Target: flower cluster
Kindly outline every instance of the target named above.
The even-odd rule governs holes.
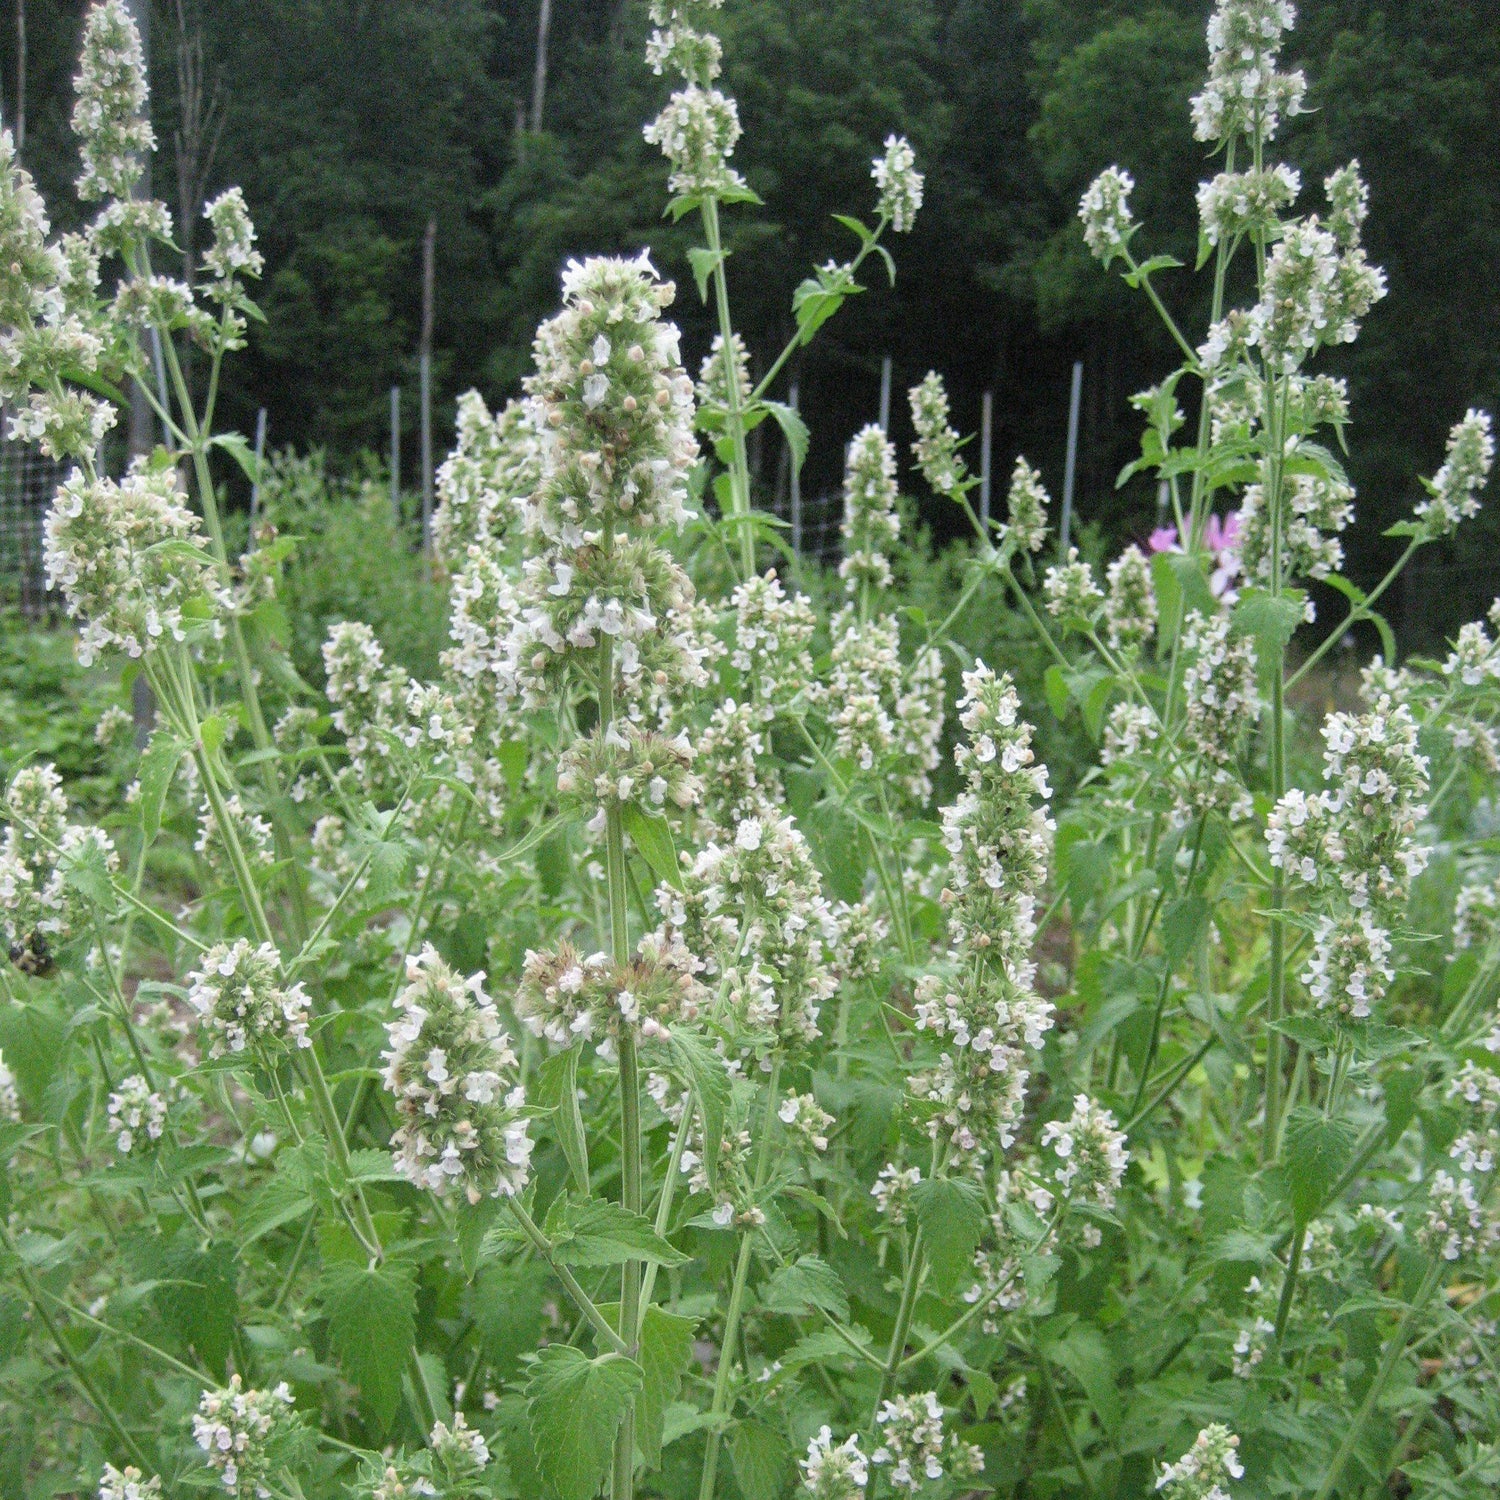
[[[110,1093],[107,1103],[107,1129],[115,1136],[118,1152],[128,1155],[139,1144],[158,1141],[164,1133],[168,1110],[167,1100],[161,1093],[153,1091],[145,1078],[139,1074],[132,1074],[122,1080],[117,1089]]]
[[[721,196],[745,192],[744,179],[727,163],[742,132],[735,101],[712,84],[720,71],[721,44],[715,34],[699,29],[702,13],[717,7],[718,0],[652,0],[651,16],[656,28],[647,46],[647,62],[658,75],[669,65],[684,78],[684,87],[674,92],[657,118],[643,129],[646,142],[658,146],[671,165],[669,184],[673,193],[691,198]]]
[[[591,831],[603,833],[606,810],[632,805],[650,813],[659,813],[668,803],[680,809],[692,806],[700,799],[702,784],[693,771],[694,751],[685,734],[670,738],[626,724],[623,730],[613,721],[607,728],[576,740],[560,759],[556,787],[565,805],[575,804],[594,809]]]
[[[1043,587],[1046,609],[1051,616],[1068,621],[1090,621],[1104,596],[1095,579],[1090,565],[1080,558],[1076,547],[1070,547],[1063,562],[1049,567],[1044,574]]]
[[[1164,1465],[1156,1483],[1156,1490],[1164,1492],[1165,1500],[1228,1500],[1227,1482],[1243,1477],[1244,1470],[1237,1453],[1239,1438],[1221,1424],[1216,1423],[1200,1431],[1190,1450],[1174,1463]]]
[[[1303,978],[1319,1003],[1356,1018],[1368,1015],[1394,975],[1388,960],[1392,943],[1384,924],[1404,905],[1411,883],[1426,865],[1429,852],[1415,840],[1416,830],[1426,814],[1427,760],[1417,749],[1417,726],[1408,708],[1383,697],[1364,715],[1330,714],[1324,725],[1324,775],[1330,786],[1310,797],[1296,788],[1284,795],[1268,819],[1266,834],[1270,863],[1316,891],[1323,909],[1317,919],[1313,954]]]
[[[79,197],[85,201],[107,198],[125,200],[131,197],[142,172],[140,156],[155,149],[155,139],[146,111],[148,88],[144,55],[139,32],[123,0],[104,0],[90,9],[84,28],[71,125],[80,142],[83,170],[76,184]]]
[[[1417,1230],[1418,1241],[1431,1253],[1451,1262],[1485,1255],[1500,1245],[1500,1213],[1486,1204],[1483,1189],[1469,1176],[1455,1176],[1445,1170],[1434,1171],[1428,1186],[1428,1205],[1426,1215]]]
[[[1149,562],[1139,547],[1131,544],[1106,569],[1107,586],[1104,614],[1110,648],[1116,652],[1135,652],[1149,643],[1156,630],[1158,611]]]
[[[975,1479],[985,1468],[981,1449],[944,1430],[942,1409],[933,1391],[884,1401],[876,1415],[879,1445],[870,1456],[872,1463],[887,1470],[886,1478],[893,1492],[915,1493],[928,1483],[947,1477],[959,1483]]]
[[[971,484],[966,465],[958,454],[960,438],[950,421],[948,396],[941,377],[930,371],[922,382],[910,389],[909,398],[912,420],[917,435],[911,449],[924,479],[934,492],[946,498],[959,499]]]
[[[764,719],[772,718],[776,710],[788,705],[814,676],[809,648],[817,620],[807,600],[800,595],[788,595],[773,570],[750,578],[735,587],[729,600],[734,613],[734,643],[729,658],[730,665],[745,678],[751,699]]]
[[[882,618],[860,622],[851,608],[840,613],[831,624],[833,645],[827,677],[815,683],[810,695],[822,708],[835,734],[834,754],[853,761],[864,772],[880,771],[917,804],[925,803],[931,794],[930,774],[940,762],[939,742],[943,726],[943,676],[941,656],[934,648],[920,649],[909,666],[903,666],[899,650],[899,627],[894,619]]]
[[[1343,565],[1343,547],[1338,537],[1354,520],[1354,488],[1344,480],[1330,475],[1296,474],[1281,478],[1282,578],[1325,578]],[[1271,522],[1263,485],[1254,483],[1245,489],[1239,514],[1239,553],[1245,575],[1258,582],[1269,582],[1272,575]]]
[[[722,414],[727,408],[730,391],[728,375],[724,367],[724,343],[722,335],[715,335],[708,354],[703,358],[695,391],[700,411],[700,422],[706,413]],[[732,337],[734,388],[741,411],[748,406],[751,394],[748,351],[741,336],[736,332]]]
[[[859,1447],[858,1434],[853,1434],[839,1444],[834,1444],[830,1427],[825,1424],[809,1443],[806,1459],[799,1460],[805,1491],[813,1500],[860,1500],[867,1485],[869,1476],[868,1461]]]
[[[1005,528],[1005,535],[1020,550],[1035,553],[1043,547],[1047,535],[1049,497],[1039,474],[1023,456],[1017,456],[1008,492],[1008,523]]]
[[[1183,747],[1197,759],[1197,769],[1177,791],[1183,808],[1202,812],[1217,808],[1234,820],[1248,815],[1252,804],[1236,768],[1237,750],[1247,724],[1254,722],[1258,712],[1257,679],[1253,640],[1231,633],[1229,615],[1220,613],[1209,616],[1196,612],[1189,615],[1182,635],[1182,648],[1187,664],[1183,674],[1185,717],[1181,736]]]
[[[77,656],[87,666],[102,650],[116,646],[137,658],[166,636],[181,642],[195,623],[208,623],[215,635],[223,631],[215,611],[229,608],[230,600],[217,575],[198,522],[178,490],[176,470],[137,460],[121,481],[88,478],[76,468],[60,488],[44,522],[44,556],[48,588],[61,589],[70,615],[81,622]]]
[[[1055,1156],[1057,1161],[1050,1175],[1063,1198],[1070,1202],[1090,1204],[1107,1212],[1113,1209],[1119,1187],[1129,1161],[1125,1134],[1117,1128],[1113,1113],[1081,1093],[1075,1096],[1073,1111],[1066,1120],[1049,1121],[1042,1130],[1041,1145]]]
[[[858,433],[849,445],[844,482],[844,518],[841,529],[845,555],[838,571],[849,593],[858,595],[865,584],[880,590],[891,586],[891,570],[887,550],[899,540],[900,522],[896,510],[896,450],[877,423],[868,425]]]
[[[1112,707],[1105,724],[1103,742],[1100,754],[1101,763],[1107,766],[1138,755],[1155,741],[1159,728],[1156,712],[1148,705],[1121,700]]]
[[[532,408],[524,401],[513,400],[492,415],[477,391],[468,391],[458,398],[455,449],[438,469],[434,483],[438,502],[432,523],[434,551],[454,573],[462,570],[471,544],[487,547],[501,539],[541,481],[541,440],[532,423]]]
[[[19,1122],[21,1115],[20,1101],[13,1073],[4,1062],[3,1054],[0,1054],[0,1122]]]
[[[234,1374],[227,1389],[205,1391],[193,1419],[193,1437],[207,1464],[217,1472],[219,1487],[238,1500],[267,1500],[271,1493],[270,1485],[301,1436],[300,1418],[293,1411],[293,1396],[285,1381],[269,1390],[244,1388],[239,1374]]]
[[[721,840],[732,839],[734,830],[743,819],[766,815],[784,802],[784,791],[778,766],[769,753],[769,736],[760,713],[750,704],[728,696],[717,705],[698,740],[697,759],[703,784],[702,811],[706,818],[707,837]]]
[[[1273,138],[1282,118],[1300,113],[1307,83],[1301,72],[1283,73],[1277,67],[1283,33],[1292,29],[1296,13],[1290,0],[1218,0],[1206,31],[1211,64],[1205,88],[1191,100],[1195,139],[1222,144],[1240,133],[1262,143]]]
[[[98,1488],[98,1500],[158,1500],[161,1493],[161,1482],[158,1475],[145,1479],[141,1471],[133,1466],[127,1466],[123,1471],[106,1462]]]
[[[832,967],[839,940],[838,926],[807,843],[791,818],[751,817],[738,823],[732,842],[710,842],[696,858],[681,893],[668,885],[658,888],[657,903],[669,926],[682,934],[689,950],[704,957],[706,975],[718,977],[729,1003],[748,1031],[746,1045],[790,1046],[817,1038],[819,1009],[838,987]]]
[[[524,1117],[525,1091],[518,1081],[518,1062],[479,973],[462,980],[428,944],[407,962],[407,984],[394,1000],[398,1017],[386,1025],[390,1045],[383,1055],[385,1088],[394,1096],[401,1123],[390,1141],[397,1171],[413,1183],[443,1196],[458,1185],[471,1203],[521,1192],[528,1181],[532,1144]]]
[[[421,1497],[443,1496],[447,1500],[477,1499],[488,1491],[482,1474],[491,1461],[491,1453],[483,1435],[468,1425],[462,1411],[455,1410],[451,1427],[439,1420],[430,1431],[427,1447],[413,1456],[402,1452],[382,1461],[367,1461],[359,1476],[357,1492],[371,1500],[417,1500]]]
[[[1471,408],[1450,431],[1444,463],[1430,481],[1424,481],[1430,497],[1418,504],[1415,512],[1426,536],[1436,538],[1452,534],[1461,520],[1477,514],[1479,493],[1486,484],[1493,464],[1495,451],[1490,415]]]
[[[188,999],[209,1038],[209,1056],[215,1058],[243,1053],[250,1048],[290,1044],[304,1049],[313,1045],[309,1034],[310,1002],[300,982],[283,989],[278,951],[268,942],[253,948],[247,939],[241,938],[231,943],[218,942],[201,955],[201,968],[188,976]]]
[[[892,135],[885,138],[885,155],[874,160],[871,173],[879,192],[877,212],[881,218],[888,220],[893,231],[899,233],[909,232],[923,200],[924,176],[915,170],[915,155],[906,138]]]
[[[0,929],[10,960],[25,972],[41,973],[50,965],[52,950],[78,931],[90,911],[79,882],[69,879],[72,868],[91,865],[96,873],[111,875],[118,869],[118,856],[108,836],[99,828],[71,823],[60,777],[51,763],[40,763],[18,769],[5,793],[0,807],[8,821],[0,848]]]
[[[826,1151],[828,1146],[828,1131],[834,1123],[834,1117],[821,1109],[812,1093],[802,1094],[788,1094],[779,1106],[778,1117],[788,1128],[792,1135],[801,1141],[806,1148],[819,1153]]]
[[[1280,211],[1293,203],[1301,190],[1300,173],[1285,164],[1275,164],[1262,169],[1236,173],[1222,172],[1198,187],[1197,202],[1202,235],[1209,245],[1231,242],[1244,235],[1260,235],[1268,238],[1278,226]]]
[[[630,962],[618,966],[600,951],[584,957],[567,941],[546,952],[527,951],[514,1002],[515,1015],[528,1030],[558,1047],[570,1047],[577,1039],[616,1035],[625,1026],[649,1039],[665,1039],[677,1022],[695,1019],[706,995],[696,976],[704,967],[670,927],[645,935]]]
[[[1078,213],[1083,225],[1084,240],[1091,253],[1107,267],[1118,257],[1129,255],[1128,242],[1140,225],[1131,215],[1129,196],[1135,186],[1131,173],[1113,164],[1097,176],[1081,197]]]

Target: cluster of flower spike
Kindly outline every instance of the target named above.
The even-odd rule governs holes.
[[[1248,722],[1253,721],[1259,705],[1253,640],[1231,633],[1229,614],[1220,612],[1208,616],[1195,612],[1186,619],[1181,648],[1188,663],[1183,674],[1185,714],[1180,743],[1194,758],[1197,765],[1178,790],[1180,812],[1220,810],[1233,820],[1247,816],[1252,803],[1237,769],[1237,750]]]
[[[116,647],[137,658],[164,638],[182,641],[195,621],[208,620],[215,634],[222,630],[213,610],[228,608],[230,601],[219,583],[198,522],[178,490],[176,471],[137,460],[121,481],[88,478],[77,468],[60,488],[44,522],[44,557],[48,587],[62,590],[70,615],[80,622],[78,656],[87,666],[102,649]]]
[[[1209,74],[1204,90],[1191,100],[1195,137],[1202,142],[1223,143],[1240,134],[1262,143],[1273,138],[1282,118],[1300,113],[1307,83],[1301,72],[1283,73],[1278,67],[1282,36],[1294,25],[1295,11],[1289,0],[1219,0],[1208,24]]]
[[[263,1500],[272,1493],[269,1487],[300,1434],[300,1422],[293,1410],[293,1395],[285,1381],[270,1390],[243,1388],[241,1377],[235,1373],[227,1389],[205,1391],[193,1419],[193,1437],[208,1466],[216,1472],[220,1489],[239,1500]]]
[[[438,504],[433,517],[433,544],[436,555],[455,573],[462,571],[472,545],[490,545],[502,539],[526,501],[538,489],[541,476],[541,442],[533,427],[531,409],[525,401],[513,400],[492,416],[479,392],[470,390],[458,399],[455,449],[437,471],[435,485]]]
[[[1156,1489],[1164,1494],[1164,1500],[1228,1500],[1227,1483],[1243,1476],[1244,1470],[1237,1453],[1239,1438],[1222,1425],[1216,1423],[1200,1431],[1191,1449],[1176,1462],[1164,1465],[1156,1483]]]
[[[878,589],[889,588],[892,575],[887,551],[899,540],[900,524],[896,509],[896,450],[878,424],[870,424],[857,433],[849,446],[844,483],[844,517],[842,528],[845,555],[838,571],[849,593],[857,595],[865,585]]]
[[[518,1081],[518,1063],[491,999],[483,989],[483,973],[462,980],[429,945],[407,961],[407,984],[396,998],[397,1018],[387,1024],[389,1047],[383,1055],[385,1088],[394,1096],[401,1123],[390,1141],[397,1170],[415,1184],[445,1197],[454,1186],[462,1189],[470,1202],[520,1193],[528,1182],[532,1144],[524,1117],[525,1089]]]
[[[201,968],[188,976],[188,1002],[199,1015],[200,1026],[209,1039],[209,1057],[243,1054],[249,1048],[285,1045],[307,1048],[313,1044],[308,1030],[310,1003],[300,983],[282,987],[279,954],[269,942],[253,948],[246,938],[229,943],[219,942],[201,955]]]
[[[115,871],[119,859],[108,836],[100,829],[71,823],[60,776],[51,764],[43,763],[20,768],[6,790],[0,809],[8,820],[0,849],[0,929],[11,961],[24,968],[44,966],[52,949],[72,936],[86,920],[89,910],[77,886],[68,879],[69,866],[82,859],[96,859],[106,874]]]
[[[117,1150],[122,1154],[130,1154],[135,1147],[159,1140],[164,1133],[168,1110],[166,1098],[153,1090],[141,1074],[133,1074],[122,1080],[117,1088],[109,1094],[107,1105],[107,1128],[115,1137]]]
[[[1357,716],[1334,712],[1324,724],[1325,778],[1331,785],[1311,797],[1295,788],[1284,795],[1268,819],[1266,836],[1271,863],[1314,891],[1318,907],[1313,954],[1302,977],[1318,1004],[1354,1018],[1367,1016],[1394,976],[1390,962],[1391,942],[1387,924],[1405,904],[1412,882],[1427,864],[1428,851],[1416,842],[1416,830],[1426,814],[1427,760],[1417,749],[1417,725],[1406,706],[1381,697],[1371,712]]]
[[[975,1479],[985,1468],[981,1450],[944,1428],[943,1411],[933,1391],[884,1401],[876,1415],[879,1442],[869,1461],[885,1470],[892,1493],[915,1494],[931,1483],[948,1477],[959,1485]]]

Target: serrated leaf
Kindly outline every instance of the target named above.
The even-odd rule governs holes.
[[[670,1313],[653,1304],[647,1307],[642,1323],[638,1357],[643,1373],[643,1382],[637,1401],[636,1440],[649,1470],[660,1466],[666,1408],[676,1399],[683,1376],[693,1363],[694,1336],[699,1320]]]
[[[687,1263],[690,1257],[679,1251],[655,1232],[650,1220],[610,1200],[569,1200],[548,1213],[545,1229],[554,1246],[556,1260],[574,1266],[607,1266],[635,1260],[671,1268]]]
[[[793,468],[800,472],[807,455],[810,439],[809,428],[797,411],[784,403],[766,400],[763,404],[777,422],[787,443]]]
[[[260,464],[252,448],[242,434],[235,432],[228,432],[215,435],[209,441],[209,446],[218,448],[227,453],[234,459],[252,485],[260,483]]]
[[[1356,1125],[1346,1117],[1325,1115],[1319,1110],[1303,1105],[1292,1112],[1286,1123],[1282,1158],[1294,1216],[1302,1224],[1309,1222],[1324,1204],[1329,1193],[1351,1161],[1358,1134]]]
[[[590,1192],[590,1172],[587,1145],[578,1098],[577,1072],[583,1044],[581,1043],[546,1060],[538,1072],[535,1101],[544,1108],[552,1108],[559,1141],[579,1191],[586,1195]]]
[[[670,827],[665,817],[659,814],[647,814],[634,804],[626,804],[623,814],[624,830],[657,877],[680,891],[683,887],[680,865]]]
[[[1254,642],[1261,685],[1269,683],[1281,668],[1285,649],[1304,617],[1306,594],[1300,589],[1287,589],[1277,596],[1259,588],[1245,588],[1233,609],[1230,621],[1234,632],[1248,637]]]
[[[716,1186],[717,1169],[727,1110],[731,1099],[731,1082],[722,1059],[691,1031],[679,1026],[672,1029],[670,1040],[671,1049],[691,1086],[699,1113],[704,1139],[703,1162],[711,1188]]]
[[[810,1254],[801,1257],[793,1264],[779,1268],[761,1289],[760,1300],[768,1311],[797,1315],[803,1314],[813,1307],[820,1308],[841,1323],[848,1322],[849,1310],[847,1295],[837,1272],[820,1257]]]
[[[1193,893],[1173,900],[1163,911],[1161,920],[1162,938],[1168,963],[1174,971],[1189,954],[1206,928],[1210,912],[1209,902],[1201,894]]]
[[[730,1440],[730,1458],[734,1476],[745,1500],[778,1500],[785,1490],[790,1474],[792,1451],[786,1438],[766,1423],[746,1419],[735,1428]]]
[[[111,912],[115,905],[115,895],[103,850],[97,842],[88,838],[60,856],[59,863],[66,885],[79,893],[105,913]]]
[[[641,1389],[645,1377],[639,1363],[613,1352],[591,1359],[570,1345],[552,1344],[540,1351],[526,1388],[532,1442],[539,1466],[562,1500],[593,1500],[609,1469],[615,1435],[632,1400]]]
[[[415,1280],[412,1266],[389,1260],[374,1268],[340,1261],[325,1266],[319,1285],[321,1302],[329,1321],[331,1346],[344,1373],[359,1390],[362,1401],[383,1432],[390,1427],[400,1399],[402,1378],[415,1341]]]
[[[913,1189],[912,1198],[936,1289],[943,1295],[951,1293],[965,1274],[972,1275],[974,1253],[987,1221],[983,1197],[975,1184],[957,1179],[939,1177],[920,1183]]]
[[[160,829],[164,806],[176,769],[187,748],[183,741],[169,730],[159,727],[152,735],[150,742],[140,759],[137,774],[140,791],[138,806],[144,834],[148,841],[156,839]]]

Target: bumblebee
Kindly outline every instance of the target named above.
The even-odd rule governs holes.
[[[50,974],[54,968],[54,961],[43,935],[39,932],[34,932],[22,942],[12,944],[9,949],[9,957],[13,965],[22,973],[31,977],[42,978]]]

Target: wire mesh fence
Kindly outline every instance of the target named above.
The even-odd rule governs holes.
[[[27,619],[44,621],[56,614],[56,599],[45,587],[42,535],[44,517],[59,484],[65,479],[65,466],[29,445],[0,439],[0,602],[12,604]]]
[[[843,518],[844,500],[839,492],[816,496],[800,496],[796,504],[785,492],[772,498],[769,508],[786,525],[782,532],[785,541],[800,558],[827,566],[836,566],[842,557],[841,525]]]

